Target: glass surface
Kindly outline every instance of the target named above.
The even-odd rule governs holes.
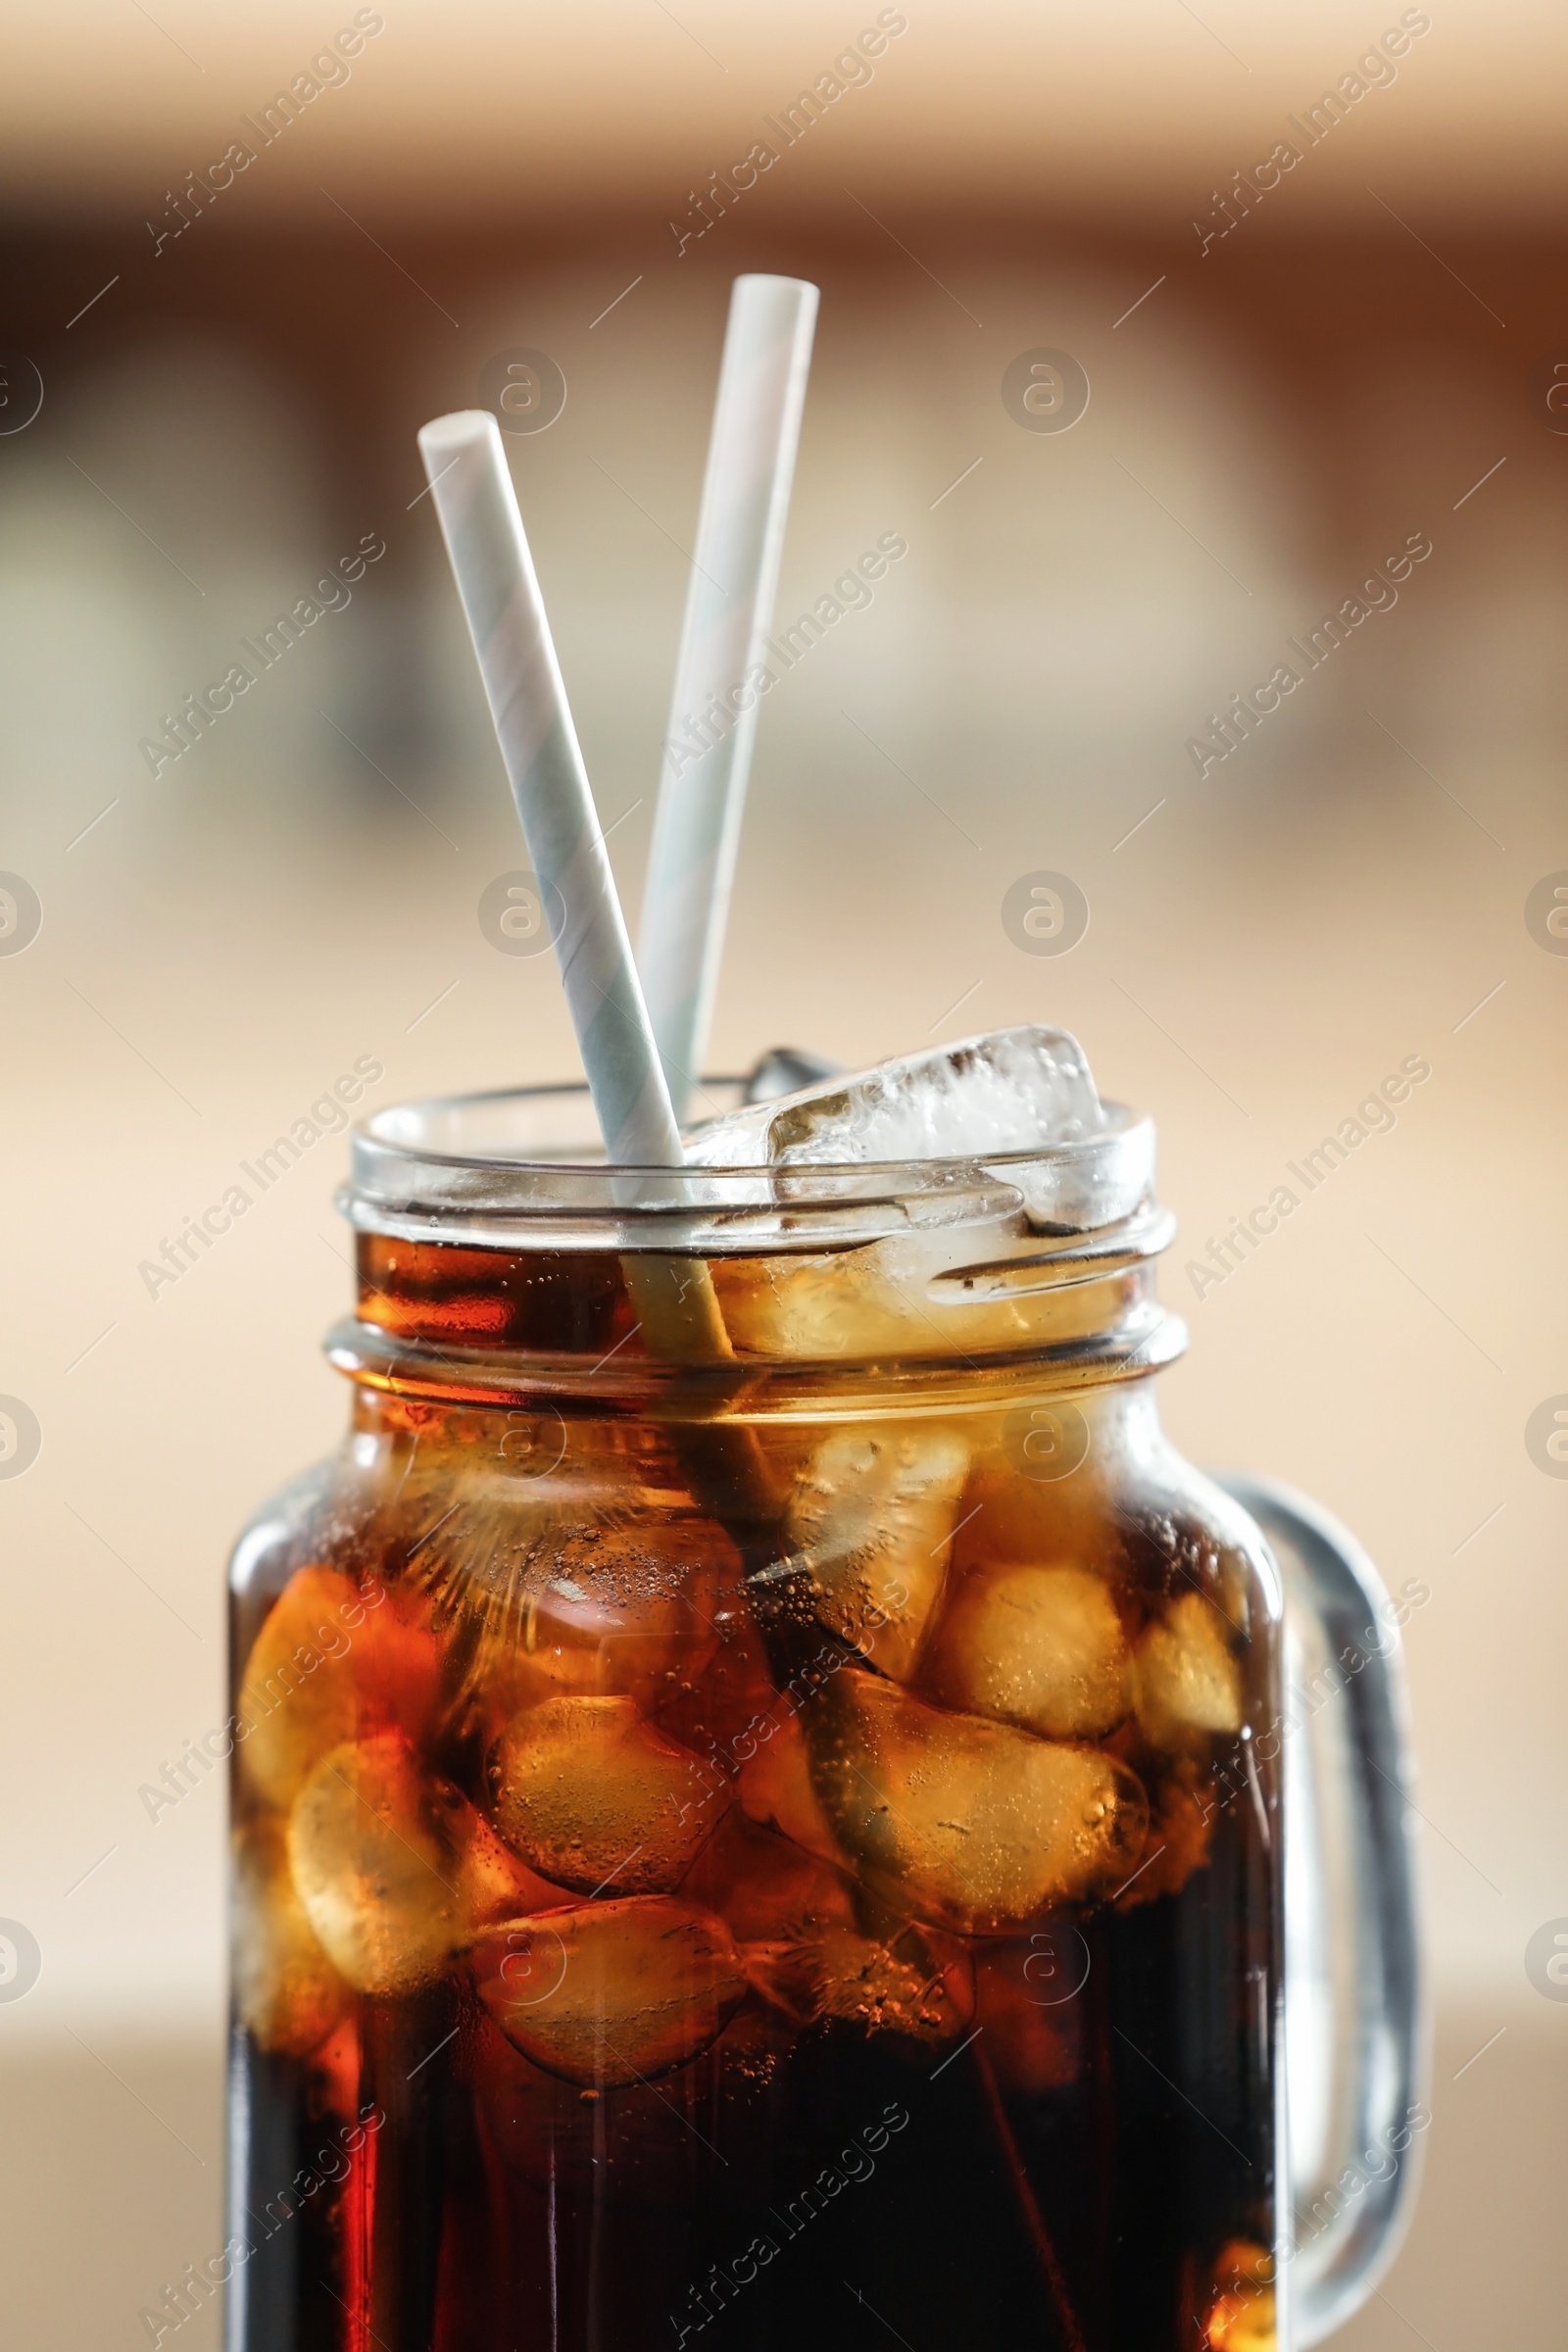
[[[236,1955],[233,2344],[247,2352],[645,2352],[652,2346],[1038,2345],[1082,2352],[1267,2352],[1275,2340],[1281,1898],[1278,1769],[1251,1740],[1279,1712],[1279,1579],[1251,1521],[1162,1439],[1151,1377],[1184,1336],[1154,1299],[1151,1135],[1125,1113],[1094,1144],[995,1162],[639,1176],[566,1160],[571,1104],[517,1096],[386,1113],[355,1141],[358,1312],[329,1342],[354,1390],[343,1449],[262,1510],[234,1553]],[[712,1285],[728,1347],[670,1362],[649,1344],[657,1285]]]
[[[1280,2259],[1289,2266],[1294,2344],[1307,2348],[1336,2331],[1371,2295],[1396,2254],[1412,2210],[1428,2127],[1428,2037],[1416,1919],[1410,1763],[1401,1658],[1401,1628],[1428,1588],[1409,1579],[1396,1599],[1355,1539],[1308,1498],[1272,1481],[1232,1476],[1221,1482],[1263,1530],[1282,1576],[1286,1601],[1287,1703],[1266,1745],[1280,1753],[1286,1832],[1286,2028],[1292,2231]]]

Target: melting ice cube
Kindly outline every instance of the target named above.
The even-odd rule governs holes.
[[[281,1828],[265,1816],[234,1837],[235,2005],[260,2047],[300,2057],[318,2047],[347,2006],[348,1990],[316,1936],[291,1880]]]
[[[613,1884],[617,1895],[664,1893],[674,1889],[728,1805],[728,1786],[714,1769],[643,1719],[630,1696],[572,1695],[551,1699],[521,1712],[506,1730],[495,1752],[496,1819],[504,1837],[545,1879],[581,1893],[595,1895]]]
[[[556,1892],[508,1852],[457,1788],[423,1771],[403,1735],[391,1731],[330,1750],[305,1784],[289,1819],[288,1849],[293,1885],[311,1929],[342,1978],[361,1992],[402,1994],[435,1980],[453,1949],[470,1937],[478,1925]]]
[[[472,1960],[478,1990],[509,2040],[535,2064],[566,2081],[602,2088],[650,2080],[688,2062],[719,2034],[748,1988],[739,1954],[723,1920],[700,1907],[658,1896],[640,1896],[550,1910],[500,1927],[476,1945]]]
[[[701,1127],[687,1141],[688,1161],[706,1166],[789,1165],[986,1156],[1028,1151],[1098,1135],[1104,1124],[1100,1100],[1081,1048],[1065,1030],[1032,1025],[1005,1029],[821,1082],[776,1101],[752,1105]]]
[[[842,1859],[834,1835],[812,1785],[809,1757],[798,1714],[783,1710],[769,1719],[769,1734],[743,1766],[737,1781],[737,1796],[747,1820],[770,1827],[809,1854],[837,1865]]]
[[[862,1876],[918,1918],[969,1935],[1013,1933],[1053,1904],[1089,1897],[1124,1880],[1137,1867],[1149,1823],[1142,1784],[1119,1761],[1092,1747],[1050,1742],[1004,1724],[926,1706],[892,1684],[857,1670],[844,1670],[813,1702],[805,1717],[813,1782],[840,1842]]]
[[[579,1524],[553,1541],[547,1554],[528,1567],[519,1607],[494,1611],[468,1676],[490,1738],[522,1708],[557,1696],[628,1695],[647,1713],[671,1700],[700,1674],[715,1647],[713,1586],[729,1556],[728,1544],[711,1522],[682,1515],[663,1528]]]
[[[798,1478],[789,1515],[790,1542],[810,1572],[818,1617],[897,1681],[908,1678],[946,1576],[955,1521],[969,1463],[969,1446],[956,1432],[925,1427],[907,1430],[871,1424],[836,1429],[819,1445]]]
[[[275,1806],[289,1805],[324,1755],[341,1742],[396,1726],[416,1740],[427,1727],[436,1707],[441,1665],[429,1628],[409,1619],[406,1600],[373,1584],[367,1592],[345,1572],[313,1563],[297,1571],[274,1603],[252,1646],[239,1694],[240,1755],[249,1783]]]
[[[1206,1735],[1238,1732],[1242,1718],[1241,1670],[1225,1640],[1222,1623],[1212,1605],[1197,1592],[1177,1596],[1161,1620],[1148,1627],[1138,1644],[1135,1663],[1136,1702],[1140,1726],[1152,1745],[1174,1752],[1206,1745]]]
[[[946,1615],[927,1679],[939,1696],[962,1710],[999,1717],[1052,1739],[1095,1739],[1112,1730],[1129,1710],[1129,1660],[1119,1613],[1106,1579],[1076,1565],[979,1567],[971,1573]]]
[[[828,2017],[872,2032],[891,2032],[933,2042],[949,2038],[970,2021],[974,2003],[972,1964],[961,1942],[904,1924],[887,1942],[849,1930],[830,1928],[817,1937],[748,1946],[742,1954],[749,1980],[763,1997],[801,2027]]]

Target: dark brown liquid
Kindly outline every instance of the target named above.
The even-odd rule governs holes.
[[[658,2347],[1062,2347],[1065,2352],[1264,2352],[1271,2342],[1278,1905],[1273,1789],[1237,1736],[1268,1703],[1274,1640],[1248,1568],[1159,1454],[1117,1440],[1124,1391],[1086,1404],[1097,1443],[1079,1472],[1037,1483],[982,1375],[937,1417],[758,1416],[754,1431],[673,1429],[570,1396],[532,1418],[474,1393],[435,1403],[397,1375],[360,1409],[362,1462],[303,1485],[241,1549],[235,1618],[240,1938],[233,2352],[658,2352]],[[382,1324],[595,1355],[631,1324],[612,1265],[579,1268],[432,1250],[376,1272]],[[861,1509],[851,1568],[832,1556],[836,1514]]]

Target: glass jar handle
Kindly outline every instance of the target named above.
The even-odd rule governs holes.
[[[1284,2303],[1293,2320],[1284,2342],[1310,2347],[1342,2326],[1369,2296],[1396,2251],[1411,2210],[1425,2122],[1426,2032],[1416,1924],[1405,1696],[1396,1608],[1370,1559],[1345,1529],[1305,1497],[1270,1480],[1226,1475],[1219,1482],[1259,1525],[1279,1564],[1285,1594],[1286,1706],[1280,1731],[1285,1827],[1285,2167],[1292,2230]]]

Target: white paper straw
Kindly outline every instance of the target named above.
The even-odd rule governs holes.
[[[640,926],[638,960],[662,1067],[676,1113],[683,1114],[706,1049],[759,714],[760,686],[750,673],[764,666],[819,294],[812,284],[789,278],[750,274],[734,281]]]
[[[426,424],[417,436],[534,872],[547,909],[564,917],[555,947],[594,1105],[611,1163],[644,1167],[683,1165],[679,1131],[666,1091],[499,430],[488,412],[460,412]],[[712,1362],[732,1355],[708,1265],[702,1260],[632,1251],[623,1259],[627,1286],[649,1348],[675,1361]],[[648,1180],[627,1179],[623,1198],[634,1205]]]
[[[612,1163],[680,1166],[683,1155],[535,572],[497,425],[489,412],[467,411],[441,417],[420,429],[418,441],[546,915],[564,916],[556,951],[595,1109]]]

